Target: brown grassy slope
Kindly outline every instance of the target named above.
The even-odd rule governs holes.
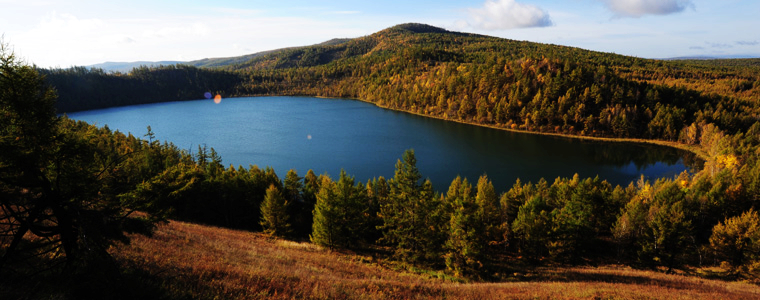
[[[390,270],[376,264],[370,257],[332,252],[310,244],[270,239],[261,234],[203,226],[180,222],[172,222],[159,228],[153,238],[135,236],[131,245],[114,248],[113,253],[121,265],[134,272],[150,274],[152,284],[160,287],[164,294],[161,298],[227,299],[428,299],[654,299],[760,299],[760,287],[746,283],[721,281],[610,267],[592,268],[571,268],[546,271],[545,277],[553,281],[539,282],[485,283],[470,284],[456,283]]]

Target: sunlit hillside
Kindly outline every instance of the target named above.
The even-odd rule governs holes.
[[[160,227],[153,238],[137,236],[129,246],[112,249],[118,263],[134,274],[150,274],[150,283],[168,299],[439,299],[645,299],[653,297],[660,299],[745,299],[760,298],[760,287],[750,283],[721,281],[682,275],[666,275],[660,272],[640,270],[616,266],[584,267],[549,267],[512,271],[510,282],[494,283],[475,283],[455,282],[440,273],[418,269],[412,272],[370,253],[358,253],[330,250],[308,243],[273,239],[261,234],[173,221]]]

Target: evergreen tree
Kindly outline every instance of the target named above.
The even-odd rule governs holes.
[[[552,237],[548,244],[550,255],[555,259],[566,259],[577,258],[581,252],[585,251],[588,247],[588,241],[592,239],[593,235],[593,216],[591,207],[579,193],[573,193],[571,197],[565,201],[562,206],[554,209],[551,214],[552,218],[551,224],[551,229]]]
[[[640,242],[644,256],[668,267],[668,273],[680,262],[680,255],[686,252],[686,248],[693,237],[689,204],[681,187],[674,180],[659,180],[654,187],[654,197],[649,209],[648,225],[643,238]]]
[[[288,213],[292,218],[293,230],[296,235],[301,236],[308,236],[311,230],[312,217],[311,213],[313,209],[313,206],[305,202],[302,193],[304,187],[301,176],[299,177],[296,171],[291,168],[287,173],[283,185],[283,195],[290,204],[288,208]]]
[[[274,236],[284,237],[289,235],[291,231],[291,225],[289,222],[289,216],[287,213],[289,203],[275,185],[272,183],[266,191],[266,195],[261,205],[261,214],[260,225],[262,226],[265,233]]]
[[[558,178],[550,188],[551,201],[554,208],[551,212],[552,222],[552,239],[548,245],[551,256],[555,259],[565,260],[578,258],[581,254],[590,248],[590,243],[593,239],[596,220],[603,217],[594,214],[595,210],[602,213],[603,209],[594,209],[604,205],[607,197],[605,193],[609,190],[609,186],[604,184],[598,178],[582,180],[576,175],[570,180]],[[602,224],[605,228],[609,228],[613,224]]]
[[[312,234],[310,236],[310,240],[316,244],[332,248],[338,244],[339,237],[338,228],[338,221],[339,215],[336,203],[335,190],[335,183],[327,176],[321,176],[320,188],[316,198],[316,203],[313,214]]]
[[[347,175],[345,171],[341,170],[340,177],[337,182],[332,182],[326,175],[323,179],[314,213],[314,222],[311,239],[315,243],[331,247],[354,247],[364,238],[368,220],[365,216],[367,209],[367,192],[361,183],[355,185],[353,177]]]
[[[446,202],[452,205],[453,210],[450,217],[448,227],[448,237],[445,244],[446,253],[444,256],[447,269],[451,271],[456,276],[476,276],[482,265],[481,261],[483,252],[484,236],[482,230],[483,226],[481,222],[481,218],[477,215],[478,206],[472,194],[472,186],[468,183],[467,179],[461,180],[458,176],[451,184]],[[459,192],[453,191],[458,188]]]
[[[687,247],[694,238],[692,223],[694,209],[677,182],[670,180],[659,180],[653,186],[641,179],[638,184],[638,194],[626,205],[625,209],[613,228],[613,234],[624,246],[632,244],[637,251],[639,259],[646,263],[663,264],[668,267],[668,273],[681,262],[680,257],[686,252]]]
[[[544,196],[538,194],[533,196],[519,208],[517,216],[512,225],[512,230],[518,238],[520,242],[519,248],[521,253],[526,256],[533,259],[538,259],[547,254],[547,245],[550,240],[551,226],[551,218],[548,205]]]
[[[354,177],[349,175],[343,170],[341,170],[340,176],[335,186],[336,191],[335,195],[339,209],[339,233],[343,241],[339,243],[345,247],[354,247],[358,246],[358,242],[365,240],[366,230],[371,219],[367,218],[366,214],[369,209],[366,189],[362,183],[355,183]]]
[[[284,192],[283,194],[290,203],[297,203],[302,201],[301,192],[303,185],[300,178],[295,170],[291,169],[287,173],[283,184]]]
[[[486,244],[493,245],[503,243],[504,239],[504,231],[501,220],[501,206],[499,200],[496,195],[493,184],[486,175],[482,175],[479,179],[477,185],[477,193],[475,198],[475,202],[477,206],[476,214],[482,235]]]
[[[638,248],[638,241],[643,238],[647,229],[647,221],[649,210],[648,203],[652,201],[651,192],[651,185],[644,181],[642,176],[638,183],[638,188],[632,184],[628,187],[635,192],[629,201],[622,210],[612,229],[612,233],[619,248],[618,255],[626,254],[631,255],[636,252],[631,250]]]
[[[365,233],[364,235],[367,241],[374,243],[381,237],[381,233],[378,228],[382,226],[382,220],[380,217],[380,210],[382,205],[388,201],[389,188],[384,177],[380,177],[369,180],[366,185],[367,201],[367,209],[364,216],[366,226],[364,229]]]
[[[388,202],[381,206],[383,240],[395,247],[395,255],[402,260],[409,262],[418,262],[431,261],[440,256],[442,241],[445,240],[445,233],[441,232],[442,225],[440,215],[436,213],[438,202],[433,193],[432,184],[428,179],[420,185],[421,175],[416,166],[416,160],[413,150],[406,150],[401,160],[397,161],[395,174],[393,179],[389,181],[390,192]]]
[[[308,212],[309,215],[311,215],[313,210],[316,203],[316,196],[319,191],[320,187],[319,182],[320,180],[311,169],[309,169],[303,179],[303,183],[301,191],[301,195],[304,203],[304,210]]]
[[[301,192],[304,202],[308,202],[312,203],[312,204],[316,202],[316,195],[319,191],[319,178],[315,174],[312,169],[309,169],[303,179],[302,192]]]

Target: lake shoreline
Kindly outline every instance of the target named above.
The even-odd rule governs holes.
[[[676,142],[668,141],[633,138],[620,138],[598,137],[557,133],[532,131],[528,130],[515,129],[493,125],[475,123],[462,120],[446,118],[442,117],[379,105],[377,103],[357,98],[330,96],[319,96],[303,94],[298,95],[276,94],[261,94],[257,95],[236,95],[228,98],[261,97],[282,97],[295,96],[353,100],[368,103],[380,108],[419,116],[464,124],[499,130],[510,132],[568,138],[574,139],[598,141],[608,142],[631,143],[648,144],[668,147],[687,151],[694,154],[704,161],[708,161],[709,156],[697,146],[693,145],[688,145]],[[193,99],[191,100],[180,100],[166,101],[144,104],[149,104],[173,102],[181,102],[199,100],[204,99]],[[62,113],[58,113],[58,116],[63,116],[69,113],[80,113],[88,110],[82,111],[70,111]],[[92,110],[107,109],[105,108],[98,108]],[[145,105],[143,104],[133,104],[136,105]],[[117,108],[122,106],[113,106]],[[134,106],[132,105],[123,105],[126,106]]]
[[[559,133],[541,132],[508,128],[493,125],[474,123],[456,119],[452,119],[420,113],[378,105],[378,103],[356,98],[320,96],[300,95],[305,97],[326,98],[354,100],[372,104],[378,107],[394,111],[406,113],[423,117],[431,118],[463,124],[476,126],[511,132],[549,136],[586,140],[609,142],[650,144],[669,147],[687,151],[694,154],[699,158],[705,161],[708,161],[708,155],[697,146],[668,141],[631,138],[619,138],[597,137]],[[289,96],[287,95],[276,95],[279,96]]]

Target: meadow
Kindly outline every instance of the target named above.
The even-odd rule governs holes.
[[[639,270],[616,265],[569,267],[555,266],[524,269],[519,273],[511,273],[512,282],[470,283],[452,280],[439,273],[416,269],[410,270],[383,258],[383,253],[356,253],[345,251],[332,251],[307,242],[297,242],[272,238],[264,234],[172,221],[159,227],[152,237],[134,236],[130,245],[112,248],[112,254],[128,275],[150,288],[139,291],[122,291],[139,293],[133,296],[168,299],[506,299],[760,299],[760,287],[748,281],[726,281],[685,274],[668,275],[656,270]],[[127,297],[128,293],[114,296]]]

